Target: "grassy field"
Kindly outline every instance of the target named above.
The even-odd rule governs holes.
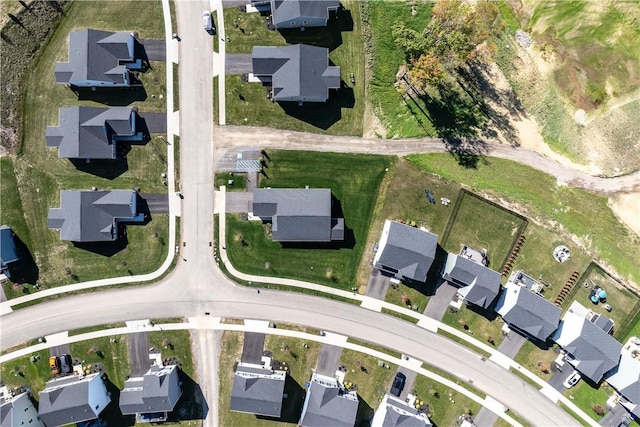
[[[637,268],[636,254],[640,251],[640,238],[629,231],[616,217],[608,206],[606,197],[600,196],[575,188],[558,186],[552,177],[528,167],[504,160],[492,158],[478,165],[477,169],[469,169],[459,165],[454,158],[447,154],[409,155],[410,160],[427,171],[438,174],[446,180],[468,185],[472,190],[480,192],[491,200],[500,200],[513,210],[525,216],[532,222],[539,223],[556,234],[562,241],[573,240],[600,261],[622,278],[635,283],[640,283],[640,272]]]
[[[478,340],[497,349],[504,338],[501,329],[504,323],[497,319],[489,320],[481,314],[475,312],[463,304],[457,312],[447,310],[442,318],[442,322],[459,330],[464,331]],[[464,321],[464,325],[459,321]]]
[[[427,305],[430,293],[429,294],[430,289],[426,286],[419,288],[410,287],[401,283],[396,288],[388,287],[384,300],[387,302],[408,308],[412,308],[414,306],[418,306],[417,311],[423,312]],[[402,300],[406,296],[406,302]]]
[[[70,344],[71,351],[70,355],[75,359],[80,360],[84,366],[99,363],[103,365],[104,370],[107,374],[110,381],[120,389],[122,389],[127,376],[130,372],[129,368],[128,351],[128,335],[108,337],[94,339]],[[109,342],[111,338],[115,338],[117,342],[113,343]]]
[[[246,181],[247,177],[246,174],[233,173],[227,172],[220,172],[215,174],[214,181],[214,185],[218,190],[220,186],[226,186],[226,191],[242,191],[246,190]],[[234,181],[233,185],[228,185],[229,179]]]
[[[263,126],[302,131],[346,135],[362,135],[363,130],[364,98],[364,68],[362,27],[357,0],[348,0],[341,3],[348,10],[336,20],[329,22],[337,22],[326,29],[308,29],[304,32],[288,30],[282,33],[264,31],[268,33],[265,39],[259,29],[261,24],[252,16],[241,17],[247,21],[244,36],[232,25],[233,19],[227,21],[232,40],[230,46],[237,46],[238,51],[250,52],[253,44],[262,45],[266,44],[275,45],[306,43],[321,45],[330,49],[329,59],[336,65],[341,66],[341,78],[344,83],[340,90],[331,92],[329,100],[325,103],[308,103],[300,107],[295,103],[280,104],[270,102],[267,98],[265,89],[258,83],[244,83],[238,75],[226,77],[226,116],[228,124]],[[354,21],[351,31],[340,26],[348,23]],[[356,84],[351,84],[349,74],[354,73]],[[237,14],[236,10],[228,10],[224,14]],[[279,41],[266,43],[279,36]],[[255,24],[255,34],[248,34],[252,32]],[[239,42],[235,44],[236,36]]]
[[[371,62],[371,79],[368,86],[369,101],[386,130],[386,137],[415,137],[435,134],[435,130],[430,121],[426,118],[418,105],[411,101],[405,101],[400,93],[394,86],[399,68],[405,61],[404,53],[395,43],[390,27],[400,20],[410,28],[420,31],[425,28],[431,17],[431,10],[434,3],[421,3],[416,6],[416,14],[412,15],[411,11],[412,3],[406,2],[394,2],[374,1],[368,3],[369,15],[369,23],[372,37],[370,50]]]
[[[16,188],[18,193],[9,197],[9,202],[21,207],[24,219],[10,217],[27,246],[40,271],[39,278],[35,272],[25,279],[29,283],[36,280],[44,287],[118,275],[150,272],[161,262],[167,237],[168,224],[166,216],[158,215],[145,227],[128,227],[129,247],[110,258],[77,248],[67,242],[61,242],[57,232],[48,230],[46,222],[48,208],[59,206],[59,190],[64,189],[89,189],[94,186],[103,189],[115,189],[140,188],[142,193],[165,192],[166,188],[162,185],[160,175],[166,168],[166,145],[161,135],[154,135],[151,141],[144,146],[134,146],[127,156],[127,160],[115,166],[102,161],[96,161],[81,167],[93,173],[77,169],[70,161],[57,158],[58,152],[45,146],[44,137],[46,125],[58,125],[58,108],[63,106],[82,105],[102,106],[92,101],[78,101],[75,94],[64,86],[55,84],[53,70],[57,61],[64,61],[68,58],[67,41],[69,31],[86,27],[110,30],[137,30],[141,38],[163,37],[161,1],[145,2],[145,16],[149,19],[144,29],[139,27],[135,5],[129,1],[74,2],[67,10],[66,17],[56,29],[31,70],[30,83],[25,93],[24,130],[20,151],[14,162],[15,182],[9,180],[1,182],[3,194]],[[164,93],[165,83],[164,64],[152,62],[152,69],[141,77],[145,84],[147,99],[134,102],[130,105],[139,106],[141,111],[162,111],[165,107]],[[110,100],[122,105],[134,100],[129,99]],[[8,160],[3,160],[3,168],[9,170]],[[11,289],[9,293],[15,294],[24,291]],[[159,238],[150,237],[158,232]]]
[[[49,350],[43,350],[30,355],[15,359],[2,364],[0,368],[0,381],[10,388],[27,385],[34,393],[37,396],[36,392],[44,389],[44,384],[51,378],[51,373],[48,362],[49,358]],[[32,355],[40,358],[35,362],[30,361]]]
[[[226,53],[230,54],[251,53],[253,46],[281,46],[286,45],[286,41],[278,31],[272,31],[267,29],[266,24],[266,18],[257,13],[249,13],[241,12],[236,8],[224,8],[225,35],[232,41],[226,44]]]
[[[545,365],[550,369],[555,359],[559,355],[550,349],[544,350],[538,347],[527,339],[524,344],[516,356],[514,360],[536,375],[547,381],[551,378],[551,372],[549,369],[548,373],[541,371],[540,366]],[[566,365],[564,369],[572,369],[570,366]]]
[[[190,377],[195,378],[196,373],[191,349],[190,334],[188,330],[182,330],[178,331],[149,332],[149,342],[150,346],[161,352],[163,359],[174,357],[178,359],[180,368]],[[162,346],[163,342],[168,345]]]
[[[428,415],[434,425],[441,426],[453,425],[453,423],[462,413],[469,413],[474,417],[481,409],[480,405],[472,401],[465,396],[448,388],[448,387],[418,374],[414,383],[414,390],[418,399],[424,401],[429,408]],[[444,373],[425,365],[425,369],[435,372],[455,382],[460,382]]]
[[[344,243],[334,246],[299,247],[285,246],[270,240],[259,222],[247,222],[234,215],[227,215],[227,244],[229,257],[235,267],[247,273],[284,277],[293,277],[347,289],[353,285],[358,264],[360,260],[371,222],[372,214],[385,168],[390,164],[391,159],[383,156],[356,156],[339,154],[275,151],[269,153],[270,160],[266,172],[269,178],[261,177],[260,186],[301,188],[308,184],[310,188],[329,188],[340,203],[347,229]],[[265,268],[265,262],[270,262],[271,268]]]
[[[481,198],[468,193],[464,192],[455,218],[449,220],[454,222],[443,245],[445,250],[452,253],[459,253],[462,245],[467,245],[477,250],[487,249],[489,264],[493,270],[500,271],[505,258],[509,254],[514,241],[518,236],[518,232],[523,225],[523,220],[517,216],[507,211],[494,206]]]

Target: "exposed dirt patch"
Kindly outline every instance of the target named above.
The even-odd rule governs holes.
[[[640,192],[634,192],[632,193],[619,193],[610,197],[608,203],[612,210],[618,217],[636,233],[640,236]]]
[[[363,138],[370,138],[377,137],[386,138],[386,131],[380,120],[373,110],[374,110],[369,101],[365,106],[364,116],[363,121]]]

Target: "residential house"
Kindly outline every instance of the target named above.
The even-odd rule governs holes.
[[[97,419],[110,402],[110,396],[100,373],[97,373],[85,376],[69,376],[53,379],[46,383],[44,390],[39,393],[39,416],[47,427],[54,427],[85,422]]]
[[[606,382],[615,389],[620,397],[620,403],[637,417],[640,417],[640,340],[636,337],[631,337],[623,347],[620,359],[619,364],[605,376]]]
[[[14,396],[3,393],[0,396],[0,427],[17,427],[21,426],[38,427],[45,427],[37,412],[29,393],[25,392]]]
[[[173,365],[162,366],[152,365],[148,371],[141,377],[135,377],[126,379],[124,389],[120,392],[119,406],[123,415],[135,414],[137,422],[163,422],[167,420],[168,414],[172,412],[182,393],[177,366]]]
[[[545,342],[558,326],[560,319],[561,309],[530,288],[539,289],[535,281],[528,276],[526,281],[518,280],[519,281],[508,280],[496,303],[495,311],[500,315],[510,328],[530,339],[541,342]],[[525,273],[516,272],[521,279]]]
[[[458,288],[458,297],[462,299],[468,304],[473,304],[485,309],[489,308],[498,295],[500,288],[501,275],[497,272],[486,267],[486,255],[485,251],[480,252],[464,245],[459,255],[449,253],[442,274],[443,279],[452,285]]]
[[[427,231],[394,221],[386,220],[384,224],[382,234],[373,263],[374,267],[399,280],[407,279],[412,281],[425,282],[427,273],[434,261],[438,236]]]
[[[270,96],[277,102],[297,102],[301,104],[305,102],[325,102],[329,97],[329,90],[341,88],[340,67],[329,65],[328,48],[298,44],[279,47],[267,46],[254,46],[252,54],[252,75],[263,83],[271,86]]]
[[[340,241],[344,239],[344,218],[332,217],[332,198],[330,189],[272,189],[257,189],[253,191],[253,200],[252,215],[266,222],[271,222],[272,240],[280,242],[321,242]]]
[[[373,417],[371,423],[371,427],[430,427],[433,425],[428,417],[426,413],[422,412],[403,400],[397,398],[386,393],[383,399]]]
[[[10,278],[9,265],[20,260],[15,243],[14,234],[10,227],[6,225],[0,226],[0,273]]]
[[[118,229],[120,224],[131,223],[140,223],[144,221],[144,214],[138,213],[137,208],[138,195],[135,191],[129,190],[97,191],[78,191],[62,190],[61,195],[61,208],[49,208],[48,219],[48,228],[60,230],[60,239],[69,241],[81,242],[114,241],[119,237]]]
[[[136,51],[137,41],[133,33],[127,32],[112,32],[89,29],[84,29],[70,32],[69,37],[69,62],[57,62],[55,69],[55,78],[57,83],[69,84],[78,87],[96,88],[100,87],[119,88],[133,86],[135,80],[130,74],[130,70],[140,70],[142,66],[142,59],[136,57]]]
[[[118,155],[118,142],[141,142],[144,138],[143,132],[137,131],[137,112],[131,107],[123,107],[101,108],[76,106],[76,107],[59,108],[59,126],[47,126],[45,137],[47,147],[57,147],[59,158],[80,159],[116,159]]]
[[[287,371],[273,366],[271,358],[264,355],[264,334],[246,332],[241,360],[236,367],[231,395],[231,403],[230,407],[232,411],[247,413],[263,416],[277,418],[281,417],[283,395]]]
[[[328,426],[337,427],[354,427],[359,401],[355,391],[345,389],[343,385],[335,378],[313,373],[306,395],[299,424],[302,427],[324,427]]]
[[[564,349],[567,354],[567,361],[587,379],[597,385],[605,375],[619,364],[622,345],[609,334],[613,328],[613,322],[605,317],[591,311],[576,301],[574,301],[562,319],[551,339]]]
[[[335,0],[271,0],[272,25],[277,29],[298,28],[302,30],[306,27],[322,27],[327,25],[331,12],[337,11],[340,6],[339,1]]]

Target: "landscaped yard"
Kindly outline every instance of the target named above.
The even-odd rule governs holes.
[[[547,381],[551,378],[551,368],[559,353],[556,353],[553,349],[544,350],[534,344],[530,341],[526,340],[514,360],[536,375]],[[568,364],[562,369],[573,369]],[[547,373],[542,370],[546,365]],[[515,334],[515,332],[511,332],[510,334]]]
[[[9,388],[27,385],[36,396],[36,392],[44,389],[45,382],[49,380],[51,376],[51,372],[49,366],[49,350],[41,350],[30,355],[15,359],[2,364],[0,368],[0,380]],[[30,361],[30,356],[35,356],[39,358],[35,363]]]
[[[570,389],[564,391],[564,395],[572,400],[574,404],[575,404],[587,414],[596,420],[600,420],[601,418],[593,408],[596,406],[600,406],[605,412],[609,412],[606,406],[606,400],[615,392],[610,386],[601,385],[599,388],[595,389],[585,382],[582,379],[577,385]]]
[[[395,287],[389,286],[384,299],[387,302],[405,307],[406,308],[412,308],[414,305],[418,307],[416,311],[423,312],[427,305],[430,293],[430,289],[427,289],[427,284],[420,288],[413,288],[402,283]]]
[[[266,16],[261,16],[260,13],[245,13],[236,8],[224,8],[225,35],[231,40],[225,45],[225,50],[227,54],[251,53],[253,46],[279,46],[287,44],[285,40],[278,31],[272,31],[267,29],[266,24]]]
[[[460,309],[456,312],[448,309],[442,318],[442,322],[459,330],[464,331],[478,340],[497,349],[504,338],[501,329],[504,323],[497,318],[490,320],[485,317],[481,314],[475,312],[463,304]]]
[[[518,233],[523,225],[523,220],[517,216],[503,209],[496,207],[479,197],[464,191],[455,218],[449,218],[453,223],[445,242],[443,242],[444,249],[451,253],[459,253],[462,245],[466,245],[479,251],[486,248],[489,261],[489,267],[497,271],[501,270],[504,260],[510,253],[514,240],[518,238]]]
[[[104,370],[107,374],[110,381],[120,389],[122,389],[127,376],[130,374],[128,350],[128,335],[117,336],[98,338],[74,343],[70,344],[71,353],[70,354],[73,358],[81,361],[84,367],[98,363],[103,364]],[[114,338],[116,342],[109,342]]]
[[[153,215],[153,221],[145,226],[132,226],[128,228],[129,247],[109,257],[74,247],[71,243],[60,241],[58,233],[47,228],[47,209],[60,206],[60,189],[88,190],[94,187],[102,189],[123,189],[140,188],[142,193],[166,193],[160,174],[166,171],[166,142],[157,134],[144,146],[133,146],[126,159],[115,164],[102,161],[96,161],[76,167],[68,160],[58,158],[58,150],[46,147],[44,140],[46,125],[58,125],[58,108],[77,105],[107,106],[90,101],[79,101],[74,93],[63,85],[56,85],[54,77],[55,62],[68,59],[68,35],[70,31],[82,28],[109,30],[138,31],[140,38],[164,38],[161,1],[145,2],[145,27],[140,27],[138,10],[132,2],[97,1],[93,2],[75,2],[69,7],[63,20],[41,52],[31,71],[24,101],[24,133],[19,153],[13,161],[15,181],[2,179],[2,193],[11,192],[12,211],[22,212],[24,219],[17,218],[14,212],[6,218],[15,222],[16,231],[26,244],[39,270],[39,275],[33,268],[27,281],[41,284],[44,288],[80,281],[153,271],[161,262],[166,252],[168,220],[164,215]],[[139,107],[141,111],[163,111],[165,107],[164,91],[165,85],[164,63],[151,62],[152,69],[141,77],[145,84],[147,100],[139,99],[139,91],[127,92],[106,101],[113,105],[130,105]],[[2,170],[11,170],[10,160],[3,159]],[[22,293],[22,289],[9,289],[10,297]],[[98,251],[104,252],[110,250],[98,244]]]
[[[268,153],[269,159],[266,170],[267,177],[261,177],[260,186],[298,188],[329,188],[340,203],[347,229],[344,242],[336,245],[304,246],[283,246],[279,243],[271,241],[260,222],[245,221],[234,215],[227,215],[227,247],[230,260],[238,270],[252,274],[297,278],[347,289],[353,287],[357,267],[365,244],[380,183],[385,169],[393,160],[382,156],[364,156],[321,153],[274,151]]]
[[[282,33],[267,31],[256,14],[242,14],[234,10],[225,11],[225,15],[230,15],[231,20],[225,20],[232,41],[229,45],[234,52],[250,52],[253,45],[278,45],[304,43],[324,46],[330,49],[329,59],[333,64],[341,67],[341,78],[344,83],[339,91],[331,91],[327,103],[306,103],[302,106],[292,103],[280,104],[270,102],[267,98],[265,89],[258,83],[244,83],[239,75],[230,75],[226,77],[226,118],[228,124],[263,126],[302,131],[346,135],[362,135],[363,129],[364,99],[364,67],[362,27],[358,2],[354,0],[348,0],[341,3],[348,11],[344,13],[327,28],[308,28],[304,32],[287,30]],[[233,25],[233,19],[244,24],[236,29]],[[353,72],[356,84],[351,84],[349,76]],[[352,29],[343,28],[352,20]],[[245,35],[240,32],[239,28],[245,28]],[[239,41],[238,46],[233,45],[237,37]]]
[[[214,185],[218,190],[220,186],[226,186],[226,191],[242,191],[246,190],[246,182],[247,178],[246,174],[235,173],[227,172],[219,172],[215,174],[214,181]],[[229,184],[229,180],[233,180],[233,184]]]
[[[492,201],[500,201],[515,211],[527,217],[532,222],[537,222],[555,233],[557,237],[563,241],[570,241],[573,237],[592,255],[603,260],[623,279],[640,284],[640,272],[637,268],[636,254],[640,252],[640,238],[632,233],[617,218],[608,206],[606,197],[568,186],[558,186],[554,178],[531,168],[506,160],[494,158],[486,158],[473,169],[459,165],[455,158],[447,154],[409,155],[409,159],[425,170],[440,175],[446,180],[465,184],[475,191],[481,192]]]

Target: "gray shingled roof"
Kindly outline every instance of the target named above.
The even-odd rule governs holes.
[[[561,322],[552,339],[575,359],[569,362],[585,377],[597,384],[605,374],[618,365],[622,346],[617,340],[590,321],[583,317],[568,311]]]
[[[298,44],[280,47],[264,46],[254,46],[252,54],[252,64],[253,74],[259,77],[271,77],[274,100],[278,101],[325,102],[329,96],[329,89],[339,89],[341,81],[340,76],[340,66],[329,66],[328,56],[329,52],[327,48]]]
[[[382,426],[385,427],[432,427],[431,423],[412,415],[418,413],[416,409],[391,398],[387,397],[386,404],[387,407]],[[402,411],[408,412],[410,415],[402,413]],[[392,408],[397,408],[401,411],[397,411]]]
[[[336,0],[271,0],[272,22],[277,28],[282,24],[296,19],[300,26],[305,26],[309,24],[303,24],[304,18],[314,18],[327,20],[329,17],[329,9],[337,9],[341,3]]]
[[[475,304],[484,308],[488,308],[497,296],[500,290],[500,285],[501,275],[497,272],[464,257],[455,254],[449,253],[443,274],[443,278],[455,286],[462,287],[466,287],[471,286],[471,288],[465,291],[465,301]]]
[[[501,294],[496,306],[496,311],[508,324],[541,341],[545,341],[555,330],[558,326],[560,320],[561,308],[523,286],[512,283],[507,283]]]
[[[305,405],[305,410],[301,417],[299,425],[305,427],[324,427],[328,426],[337,427],[354,427],[358,405],[358,401],[342,397],[342,390],[337,387],[326,387],[315,381],[311,381],[307,394]]]
[[[137,213],[137,194],[131,190],[95,191],[80,191],[62,190],[61,195],[61,208],[49,208],[48,221],[48,227],[52,229],[60,229],[60,239],[78,242],[110,241],[115,239],[116,235],[117,221],[122,220],[134,221],[142,220],[141,216],[136,217]]]
[[[15,261],[19,260],[19,258],[16,247],[13,233],[10,227],[3,225],[0,229],[0,267],[4,267],[5,265]]]
[[[254,368],[246,366],[238,365],[234,378],[231,396],[231,410],[241,412],[272,417],[280,417],[282,408],[282,402],[286,375],[279,377],[269,377],[268,375],[274,371],[267,369]]]
[[[414,280],[424,282],[428,271],[432,264],[435,256],[438,238],[435,234],[393,221],[388,221],[389,227],[388,237],[384,246],[378,249],[381,253],[377,259],[375,267],[382,270],[386,270],[390,268],[398,271],[397,275]]]
[[[132,126],[132,107],[114,107],[110,108],[80,107],[59,108],[59,126],[48,126],[46,130],[46,146],[59,148],[58,157],[63,158],[94,159],[116,159],[116,142],[119,136],[132,136],[136,133]]]
[[[327,242],[333,239],[338,240],[344,236],[336,236],[334,229],[336,225],[341,226],[344,231],[344,221],[333,222],[331,216],[331,189],[256,189],[253,193],[253,215],[263,218],[271,218],[272,224],[272,237],[273,241],[292,242],[296,241],[303,242]]]
[[[143,377],[131,378],[125,382],[125,386],[120,395],[120,399],[119,404],[121,411],[124,415],[130,414],[162,412],[169,412],[173,410],[182,393],[179,383],[179,379],[177,367],[173,365],[164,367],[153,365]]]
[[[126,65],[118,65],[125,61],[132,61],[134,57],[134,44],[132,35],[128,32],[112,32],[86,29],[69,32],[69,62],[57,62],[55,70],[56,83],[70,83],[89,80],[109,83],[114,86],[125,86],[124,74],[126,70]]]
[[[48,427],[54,427],[68,424],[72,424],[97,418],[99,414],[89,403],[109,399],[105,385],[99,373],[82,378],[75,376],[65,377],[47,382],[45,389],[39,393],[39,416]],[[100,396],[90,396],[91,392],[103,394]],[[97,382],[96,387],[90,386],[93,381]]]

